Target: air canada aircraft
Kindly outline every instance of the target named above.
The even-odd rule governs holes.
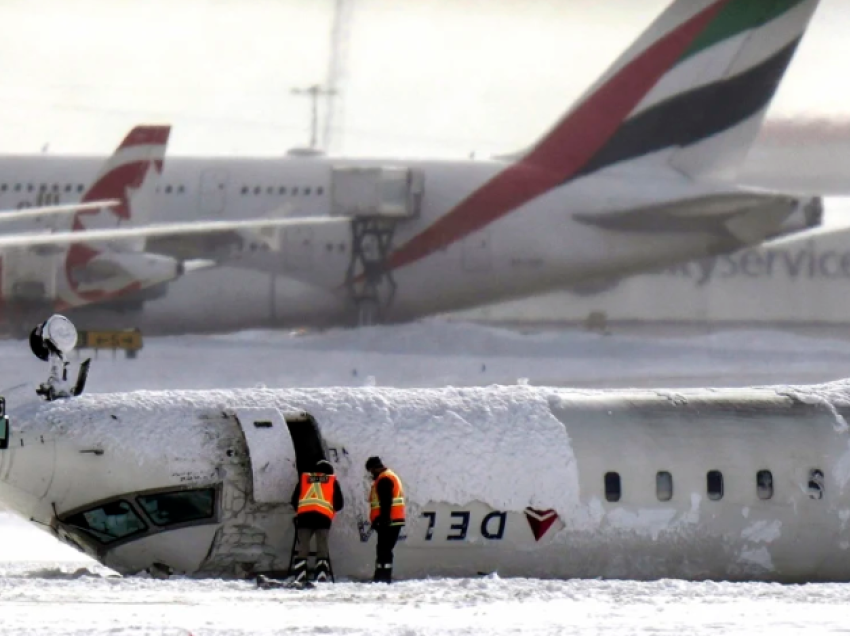
[[[343,324],[396,321],[628,275],[738,248],[818,223],[802,213],[812,198],[737,185],[734,178],[759,129],[770,102],[816,8],[817,0],[677,0],[670,5],[554,126],[524,152],[496,160],[428,161],[338,159],[310,153],[271,159],[215,158],[174,158],[167,162],[152,209],[157,222],[261,218],[288,202],[293,208],[289,224],[260,250],[229,236],[149,236],[145,250],[179,259],[204,259],[303,283],[304,295],[273,301],[263,298],[261,309],[236,327],[267,323],[270,303],[276,324],[303,321]],[[65,157],[0,158],[0,204],[19,205],[24,187],[41,186],[61,196],[75,183],[90,183],[97,160]],[[186,300],[174,314],[181,327],[211,328],[229,312],[210,311],[206,304]],[[243,305],[239,284],[216,286],[215,304]],[[145,296],[123,296],[112,307],[143,307]]]
[[[191,223],[139,224],[150,216],[150,198],[162,169],[170,130],[168,126],[137,126],[130,131],[110,158],[104,161],[88,187],[65,185],[82,193],[81,203],[58,204],[58,183],[50,191],[43,183],[35,208],[28,201],[18,202],[18,209],[0,212],[0,223],[13,228],[0,235],[0,316],[16,324],[46,310],[62,310],[111,301],[131,294],[155,297],[161,285],[175,280],[188,271],[212,265],[210,261],[190,261],[147,251],[144,243],[152,238],[226,237],[252,249],[268,249],[265,242],[270,231],[294,221],[280,217],[289,211],[286,204],[277,211],[279,217],[228,221],[217,220]],[[320,225],[323,219],[313,219],[312,224]]]
[[[98,394],[13,405],[0,422],[0,502],[64,542],[120,572],[245,578],[286,573],[291,563],[294,511],[288,499],[300,472],[310,470],[320,458],[331,461],[347,502],[331,530],[332,566],[337,578],[362,579],[371,576],[376,539],[370,534],[364,461],[376,453],[404,480],[408,522],[395,556],[397,577],[468,576],[496,572],[503,576],[800,581],[850,581],[850,441],[848,384],[830,386],[729,389],[583,391],[529,386],[428,389],[347,388]]]

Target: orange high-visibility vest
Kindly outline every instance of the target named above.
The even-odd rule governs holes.
[[[386,478],[391,480],[393,484],[392,499],[392,503],[390,513],[390,525],[403,525],[405,522],[405,499],[404,490],[400,478],[391,470],[385,469],[372,484],[370,496],[370,522],[374,522],[380,515],[380,503],[377,492],[377,483],[382,479]]]
[[[297,509],[297,515],[313,512],[317,512],[326,516],[332,520],[335,514],[333,503],[334,484],[336,479],[335,475],[328,475],[320,473],[302,473],[300,487],[300,496]]]

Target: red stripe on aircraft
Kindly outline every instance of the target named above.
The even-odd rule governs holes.
[[[717,0],[708,7],[660,39],[627,64],[573,111],[569,113],[521,160],[502,171],[440,218],[431,226],[410,240],[391,255],[389,265],[391,269],[402,267],[427,256],[467,236],[557,186],[577,173],[603,147],[624,120],[730,0]]]
[[[130,211],[127,193],[127,188],[140,188],[145,178],[147,172],[153,161],[145,159],[133,161],[114,167],[91,186],[82,198],[83,203],[92,202],[102,200],[117,199],[121,201],[120,205],[108,209],[119,218],[125,220],[130,220]],[[75,222],[81,215],[96,215],[102,213],[98,210],[87,210],[79,212],[75,215]]]
[[[85,231],[86,227],[82,220],[85,215],[113,214],[120,220],[131,220],[131,214],[127,189],[141,187],[148,169],[156,162],[149,160],[137,160],[117,166],[104,175],[89,188],[82,199],[83,203],[103,200],[116,199],[120,200],[120,204],[105,211],[97,210],[78,211],[73,218],[71,231]],[[92,302],[134,291],[133,284],[108,296],[105,292],[92,290],[88,291],[80,291],[75,270],[83,269],[98,255],[99,251],[82,243],[70,244],[65,260],[65,274],[70,288],[81,297]],[[126,136],[128,140],[135,131],[140,129],[136,129]]]
[[[146,145],[166,145],[170,134],[170,126],[139,126],[132,129],[126,136],[120,145],[118,150],[135,146]]]

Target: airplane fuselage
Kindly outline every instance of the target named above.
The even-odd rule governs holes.
[[[366,457],[376,453],[405,481],[407,524],[395,556],[398,577],[465,576],[494,572],[507,576],[788,581],[850,581],[847,411],[841,404],[846,386],[832,388],[584,392],[533,387],[495,387],[457,390],[327,389],[106,394],[11,409],[12,431],[8,449],[0,452],[0,502],[121,573],[154,570],[203,576],[241,576],[288,570],[295,512],[288,501],[298,475],[322,456],[331,460],[348,504],[335,520],[330,538],[335,575],[357,579],[371,576],[376,538],[368,533],[368,483],[363,467]]]
[[[736,241],[711,231],[682,233],[657,229],[639,234],[603,229],[577,221],[575,216],[632,208],[724,191],[723,186],[713,187],[670,177],[663,180],[618,173],[615,168],[562,185],[470,230],[450,226],[401,266],[390,266],[376,287],[383,320],[401,320],[534,294],[599,278],[618,276],[729,249]],[[376,250],[374,240],[357,241],[355,229],[347,225],[284,232],[275,250],[254,251],[233,243],[187,254],[199,257],[213,255],[245,273],[205,272],[191,275],[178,283],[185,292],[174,295],[166,286],[140,297],[112,305],[119,308],[145,308],[127,317],[136,326],[146,327],[144,313],[179,314],[181,329],[190,324],[197,330],[311,322],[352,324],[357,308],[352,296],[352,282],[362,284],[363,260]],[[422,194],[413,217],[389,221],[392,231],[384,257],[423,234],[480,187],[504,170],[507,164],[491,161],[370,161],[340,160],[316,157],[194,159],[178,157],[168,158],[147,217],[130,219],[134,223],[162,223],[202,219],[246,219],[270,215],[281,210],[293,218],[334,215],[333,174],[339,167],[376,168],[389,165],[411,170],[423,180]],[[75,201],[88,186],[102,159],[44,157],[0,157],[0,206],[13,208]],[[247,288],[254,291],[235,324],[208,312],[209,302],[231,304],[245,297]],[[61,229],[66,220],[53,218],[35,227]],[[167,331],[169,319],[150,319],[150,325]],[[86,311],[92,320],[104,319],[99,307]],[[34,229],[30,226],[10,227],[10,231]],[[107,315],[112,324],[122,319]]]

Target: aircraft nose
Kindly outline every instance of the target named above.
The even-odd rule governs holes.
[[[38,426],[21,426],[13,416],[10,421],[0,419],[0,428],[6,435],[0,435],[0,446],[7,445],[0,449],[0,502],[25,517],[48,523],[52,515],[50,502],[47,497],[54,480],[56,457],[56,440],[45,428]]]

